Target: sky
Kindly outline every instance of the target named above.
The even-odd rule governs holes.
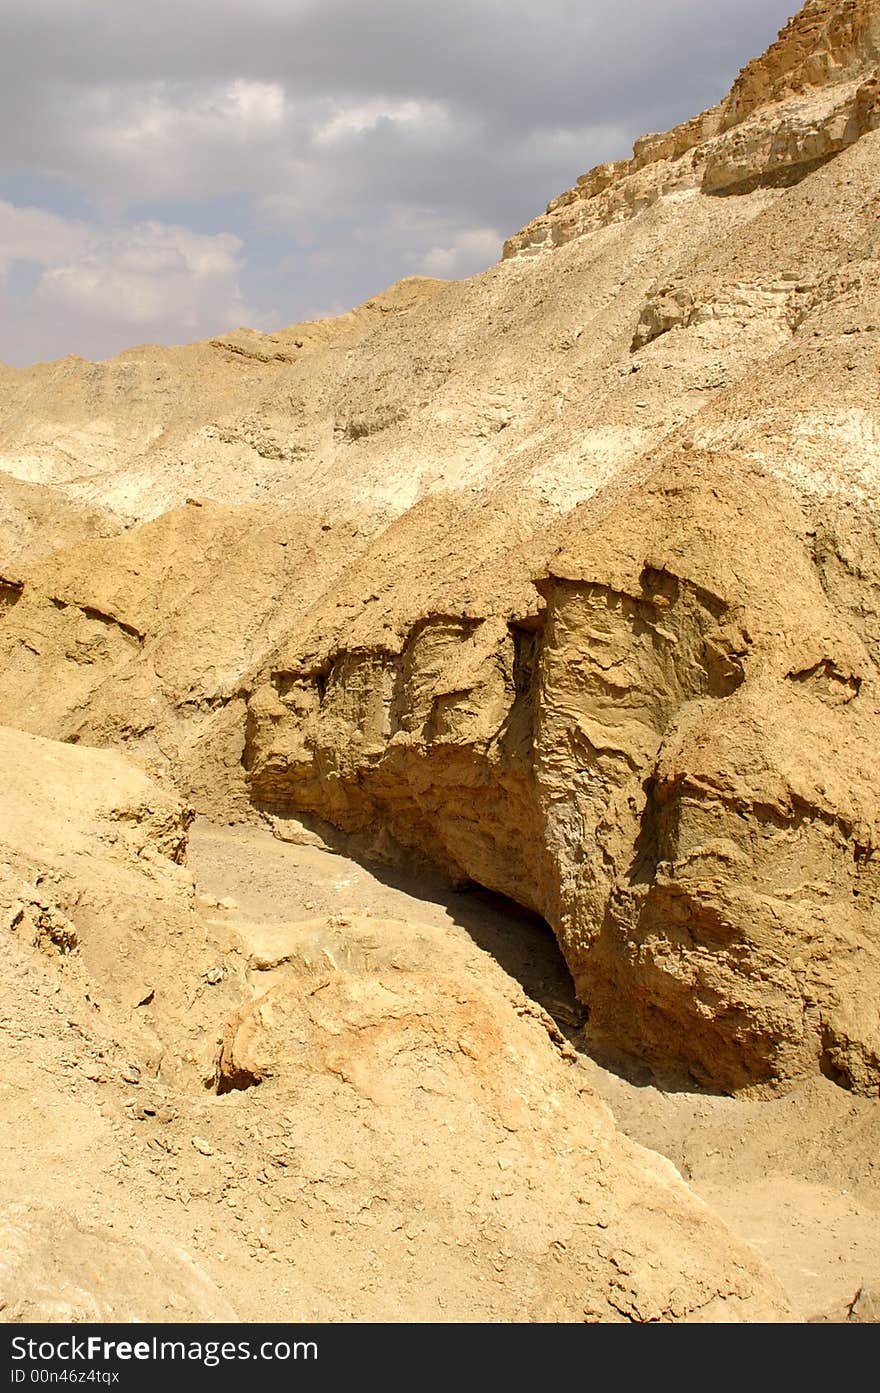
[[[636,136],[672,126],[722,98],[742,64],[766,48],[798,0],[472,0],[1,0],[0,34],[0,359],[14,366],[73,353],[100,359],[136,343],[182,343],[245,324],[264,329],[345,310],[405,275],[467,276],[497,261],[502,242],[595,163],[628,156]]]

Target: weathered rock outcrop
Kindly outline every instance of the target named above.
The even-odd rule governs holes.
[[[0,595],[5,620],[1,635],[0,709],[5,719],[34,734],[94,745],[122,745],[191,794],[208,785],[225,787],[228,808],[243,801],[240,768],[246,677],[324,588],[367,545],[370,515],[351,523],[280,507],[231,508],[194,501],[144,526],[110,539],[90,539],[9,575]]]
[[[810,0],[783,30],[776,44],[743,70],[724,102],[667,133],[646,135],[636,142],[632,159],[599,166],[581,177],[574,187],[550,202],[545,213],[505,243],[505,257],[529,256],[560,245],[614,221],[632,217],[666,195],[699,191],[709,195],[750,192],[757,186],[797,180],[880,125],[880,24],[875,0]]]
[[[108,533],[179,506],[192,494],[222,502],[260,502],[303,457],[303,444],[274,428],[273,409],[280,393],[288,415],[299,416],[300,433],[320,411],[323,355],[340,357],[412,313],[446,287],[447,282],[416,276],[404,279],[353,310],[332,318],[295,324],[270,334],[244,328],[208,341],[170,348],[150,344],[133,348],[106,362],[90,362],[73,355],[57,362],[13,369],[0,364],[0,520],[6,524],[0,542],[0,564],[24,544],[31,556],[71,541],[79,518],[79,535]],[[55,490],[58,513],[42,527],[55,546],[38,536],[29,513],[46,514],[45,487]],[[316,402],[300,402],[285,378],[303,372],[315,392]],[[265,413],[255,409],[264,397],[271,405]],[[309,439],[309,445],[318,449],[325,442]]]
[[[777,487],[740,466],[691,456],[570,530],[570,541],[538,585],[546,603],[541,614],[480,615],[466,608],[415,622],[400,646],[333,647],[297,666],[291,653],[250,701],[247,761],[255,800],[276,812],[302,807],[361,835],[381,828],[404,847],[541,912],[556,930],[597,1038],[688,1069],[699,1079],[728,1089],[821,1069],[860,1091],[880,1086],[880,972],[877,765],[870,753],[878,690],[876,669],[857,635],[843,627],[827,603],[802,533],[807,525]]]
[[[610,1113],[584,1082],[551,1020],[465,938],[418,924],[346,917],[343,922],[319,921],[244,929],[256,1000],[230,1022],[220,1063],[229,1085],[263,1079],[295,1110],[304,1173],[326,1176],[328,1130],[338,1156],[356,1158],[333,1200],[338,1217],[365,1213],[390,1254],[382,1284],[394,1287],[407,1267],[424,1304],[438,1303],[448,1319],[467,1319],[484,1275],[472,1249],[476,1225],[499,1253],[498,1316],[516,1291],[519,1320],[731,1320],[784,1317],[784,1306],[750,1254],[716,1229],[670,1165],[617,1134]],[[425,1237],[416,1256],[403,1241],[418,1229]],[[400,1233],[400,1211],[411,1216]]]

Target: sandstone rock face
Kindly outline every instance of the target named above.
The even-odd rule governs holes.
[[[549,203],[546,213],[505,243],[505,257],[530,256],[618,220],[634,216],[663,196],[699,190],[710,196],[781,181],[793,181],[880,126],[880,27],[875,0],[811,0],[788,24],[773,47],[743,70],[725,101],[668,133],[648,135],[636,142],[632,159],[599,166],[581,177],[573,188]]]
[[[549,750],[540,794],[554,833],[569,847],[560,935],[598,1034],[689,1063],[697,1076],[726,1087],[823,1068],[857,1089],[874,1090],[878,1080],[877,999],[861,974],[876,980],[878,776],[869,737],[877,709],[876,672],[858,638],[834,621],[803,548],[792,544],[797,522],[756,478],[735,489],[735,468],[713,478],[708,468],[697,485],[684,471],[658,481],[601,525],[601,538],[581,533],[575,550],[556,559],[549,579],[538,738]],[[773,591],[766,586],[767,567],[779,580]]]
[[[245,678],[250,668],[276,643],[331,577],[343,569],[365,544],[369,520],[327,522],[323,516],[263,505],[248,508],[192,503],[114,539],[90,539],[25,567],[27,580],[10,570],[4,591],[2,704],[8,718],[32,733],[74,742],[123,745],[162,775],[185,785],[190,794],[207,782],[224,786],[228,806],[244,802],[240,760],[243,741]],[[46,681],[51,670],[61,681]]]
[[[858,635],[842,626],[828,606],[790,503],[758,476],[696,458],[649,481],[592,524],[572,526],[572,541],[538,583],[546,608],[532,620],[443,616],[416,623],[400,650],[331,650],[320,665],[287,666],[251,698],[247,755],[254,797],[274,811],[303,807],[355,832],[384,828],[403,846],[541,912],[556,930],[597,1037],[688,1068],[702,1081],[733,1088],[822,1068],[859,1090],[878,1086],[877,777],[870,737],[877,711],[877,672]],[[768,566],[780,583],[767,590]]]

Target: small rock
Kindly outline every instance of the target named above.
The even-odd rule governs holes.
[[[880,1289],[873,1287],[861,1287],[849,1308],[848,1321],[855,1323],[880,1323]]]
[[[191,1139],[193,1147],[202,1155],[208,1157],[213,1155],[213,1149],[208,1141],[199,1137],[194,1137]]]

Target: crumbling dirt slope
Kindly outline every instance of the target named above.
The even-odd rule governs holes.
[[[624,1139],[548,1015],[460,930],[362,915],[248,923],[228,912],[234,901],[197,904],[182,858],[181,810],[117,754],[72,749],[12,732],[3,736],[4,752],[32,787],[33,824],[20,826],[20,788],[2,791],[5,1012],[4,1126],[12,1140],[2,1165],[8,1247],[0,1273],[6,1318],[229,1318],[400,1319],[737,1319],[782,1317],[787,1304],[765,1268],[688,1190],[670,1163]],[[56,829],[50,848],[39,837],[41,825]]]
[[[338,318],[292,325],[269,335],[245,329],[205,342],[173,348],[146,345],[128,350],[110,362],[94,363],[72,356],[58,362],[17,369],[0,366],[0,448],[3,471],[19,481],[53,485],[63,499],[100,510],[125,523],[154,516],[184,502],[188,492],[203,492],[220,502],[259,500],[296,458],[273,445],[258,420],[248,425],[252,404],[266,394],[273,399],[284,386],[286,370],[334,348],[341,356],[442,289],[444,282],[413,276]],[[319,381],[321,367],[306,369]]]

